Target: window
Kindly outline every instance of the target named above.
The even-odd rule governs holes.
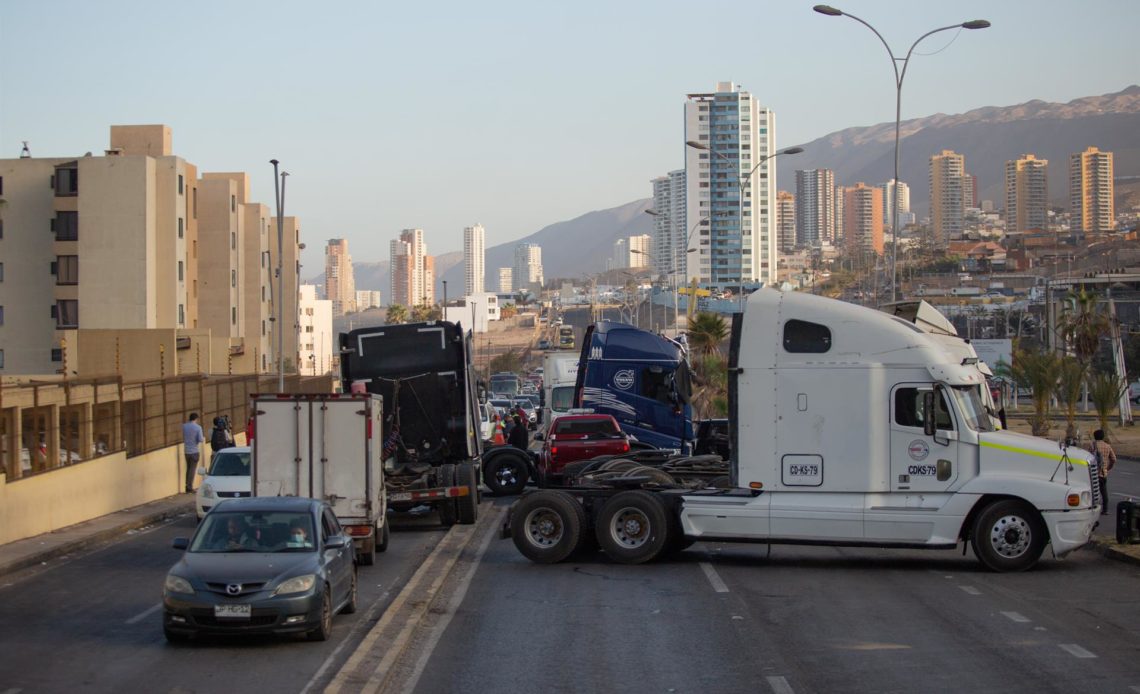
[[[53,223],[57,241],[74,241],[78,239],[78,212],[57,212],[56,216]]]
[[[783,342],[785,350],[790,353],[824,353],[829,351],[832,340],[830,330],[825,326],[818,324],[793,319],[788,321],[784,325],[784,331]]]
[[[925,392],[929,392],[929,388],[921,390],[913,387],[904,387],[897,390],[895,394],[895,424],[902,426],[921,428],[924,426],[923,411],[923,396]],[[935,416],[938,430],[954,430],[944,393],[940,388],[936,399]]]
[[[56,196],[75,196],[78,192],[78,170],[77,163],[74,162],[70,165],[64,165],[56,168],[53,182]]]
[[[236,249],[236,232],[231,232],[231,249]]]
[[[178,278],[179,282],[184,281],[184,262],[180,260],[177,265],[178,271]]]
[[[78,328],[78,300],[60,300],[56,302],[56,314],[57,328]]]
[[[231,211],[236,211],[236,196],[232,195],[231,196]]]
[[[57,256],[56,265],[56,285],[73,285],[78,284],[79,280],[78,273],[78,256],[74,255],[68,255],[64,256]]]
[[[3,195],[3,178],[4,177],[0,176],[0,195]]]
[[[2,282],[4,278],[4,266],[2,262],[0,262],[0,282]]]
[[[1,327],[4,323],[4,308],[1,304],[0,307],[0,325]]]
[[[4,368],[4,350],[0,348],[0,369]]]
[[[236,325],[236,307],[231,307],[231,323],[232,325]]]
[[[182,326],[185,322],[184,304],[179,304],[178,308],[178,323]]]
[[[184,238],[184,218],[179,217],[177,221],[177,228],[178,238]]]
[[[181,173],[178,176],[178,194],[183,196],[184,190],[184,177]]]
[[[63,362],[63,348],[52,348],[51,351],[51,362]]]
[[[236,287],[236,270],[231,270],[231,287]]]

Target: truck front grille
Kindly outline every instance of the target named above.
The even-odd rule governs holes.
[[[1090,478],[1091,495],[1094,507],[1100,506],[1102,507],[1105,502],[1101,499],[1101,495],[1099,481],[1099,469],[1095,457],[1094,460],[1090,461],[1088,467]]]

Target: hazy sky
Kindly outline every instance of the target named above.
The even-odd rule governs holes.
[[[684,94],[711,90],[718,80],[739,82],[777,113],[777,147],[797,145],[841,128],[893,121],[895,91],[888,56],[873,34],[855,21],[814,14],[811,2],[617,0],[560,2],[360,2],[91,0],[0,0],[0,157],[16,157],[25,139],[35,156],[72,156],[107,148],[110,124],[164,123],[172,127],[175,152],[205,170],[250,172],[254,199],[273,205],[272,157],[289,171],[285,213],[302,217],[305,278],[323,271],[323,245],[329,237],[347,237],[355,260],[386,260],[388,243],[403,227],[423,227],[432,253],[462,250],[462,227],[480,221],[487,229],[487,246],[523,237],[545,225],[650,195],[650,179],[682,165]],[[1135,45],[1140,3],[1130,0],[1025,0],[934,2],[915,0],[843,0],[835,4],[877,26],[899,55],[927,30],[976,18],[990,19],[992,29],[942,33],[927,39],[911,62],[904,91],[903,118],[1039,99],[1057,101],[1116,91],[1140,81]]]

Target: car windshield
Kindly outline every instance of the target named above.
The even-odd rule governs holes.
[[[952,388],[955,400],[964,417],[966,425],[974,431],[994,431],[992,420],[986,410],[979,386],[957,386]]]
[[[188,551],[206,553],[265,552],[308,552],[315,551],[312,517],[306,512],[227,512],[223,510],[216,510],[207,514],[192,539]]]
[[[209,472],[209,476],[250,476],[250,453],[246,451],[239,452],[223,451],[214,456]]]

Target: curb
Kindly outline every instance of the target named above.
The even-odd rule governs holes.
[[[0,577],[4,577],[48,561],[107,542],[127,532],[151,525],[193,511],[193,501],[188,501],[183,505],[152,512],[113,526],[29,555],[0,564]]]
[[[1140,565],[1140,545],[1120,545],[1113,540],[1101,539],[1094,537],[1086,546],[1105,557],[1111,559],[1134,565]],[[1126,547],[1135,548],[1130,552],[1121,548]]]

